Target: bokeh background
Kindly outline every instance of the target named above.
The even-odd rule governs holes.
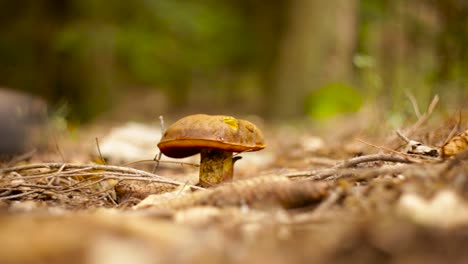
[[[69,121],[86,122],[132,101],[135,108],[146,106],[141,112],[153,116],[166,113],[196,112],[253,114],[274,119],[287,119],[305,116],[320,117],[339,112],[355,111],[365,104],[375,104],[391,112],[401,112],[409,103],[408,94],[413,95],[420,104],[427,104],[434,94],[438,94],[455,109],[461,107],[468,98],[468,0],[235,0],[136,0],[132,1],[72,0],[0,0],[0,85],[32,93],[43,97],[55,111],[64,111]]]

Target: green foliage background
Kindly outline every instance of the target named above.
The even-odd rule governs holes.
[[[167,94],[170,112],[179,110],[224,112],[237,111],[281,118],[281,113],[287,112],[297,116],[305,115],[320,116],[351,110],[357,110],[363,101],[380,100],[391,109],[401,109],[405,91],[410,91],[423,103],[428,102],[434,93],[440,93],[460,106],[467,98],[468,74],[468,5],[463,1],[425,0],[352,0],[356,9],[340,9],[345,0],[312,1],[222,0],[137,0],[133,1],[71,0],[25,0],[20,2],[0,0],[0,85],[26,90],[43,96],[54,106],[64,102],[70,107],[70,119],[87,120],[118,105],[130,89],[144,87]],[[294,34],[309,34],[314,43],[295,56],[294,42],[302,42],[301,37],[293,38]],[[338,27],[330,26],[343,15],[349,16],[356,24],[345,33]],[[283,69],[293,68],[309,80],[283,78]],[[291,102],[304,107],[294,111],[283,111],[281,102],[285,97],[292,98]],[[351,56],[338,56],[341,47],[349,47]],[[291,17],[313,17],[293,23]],[[312,3],[313,14],[305,12]],[[337,65],[345,69],[338,75]],[[329,64],[336,59],[339,64]],[[344,35],[352,37],[343,40]],[[328,25],[325,31],[322,25]]]

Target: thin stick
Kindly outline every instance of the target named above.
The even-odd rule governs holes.
[[[461,115],[461,111],[460,109],[458,110],[459,114],[458,117],[457,122],[454,127],[453,127],[451,131],[444,141],[442,145],[446,145],[450,139],[452,139],[458,131],[460,127],[462,117]]]
[[[185,165],[196,167],[199,167],[200,165],[195,163],[181,162],[175,161],[159,160],[159,161],[155,159],[147,160],[139,160],[126,163],[125,163],[120,166],[127,166],[138,163],[149,162],[157,162],[164,163],[177,164],[182,166]]]
[[[155,156],[153,160],[156,162],[156,163],[153,168],[152,173],[156,173],[156,172],[159,167],[160,162],[162,157],[162,152],[158,152]]]
[[[101,163],[106,164],[106,162],[103,157],[101,151],[99,143],[98,137],[95,137],[96,146],[99,154],[100,162],[103,162]]]
[[[437,95],[435,95],[430,104],[428,107],[427,111],[422,115],[421,116],[411,128],[407,131],[406,130],[406,135],[409,137],[418,129],[428,120],[430,116],[433,112],[439,101],[439,96]]]
[[[50,186],[48,187],[52,186],[52,184],[55,180],[57,178],[51,177],[47,180],[49,181],[47,182],[46,186]]]
[[[183,191],[188,184],[188,180],[187,182],[186,180],[185,185],[182,186],[179,191],[176,195],[177,198]]]
[[[10,199],[19,198],[25,196],[26,196],[33,193],[39,192],[41,191],[35,190],[31,190],[33,191],[26,192],[19,194],[12,195],[8,196],[0,197],[0,200],[6,200]]]
[[[313,211],[312,215],[317,216],[322,214],[330,209],[332,205],[336,203],[341,196],[342,196],[343,192],[342,188],[338,187],[335,191],[332,191],[330,195]]]
[[[56,137],[55,136],[54,134],[53,138],[55,145],[57,151],[61,158],[63,163],[65,163],[65,159],[63,154],[60,148]]]
[[[409,128],[404,131],[406,137],[411,137],[415,131],[416,131],[427,121],[437,105],[439,101],[439,99],[438,95],[435,95],[432,100],[427,109],[425,113],[424,112],[413,125]],[[393,136],[395,137],[391,137],[388,141],[388,144],[394,148],[398,147],[394,144],[398,143],[395,141],[398,139],[397,136]]]
[[[24,177],[22,175],[16,172],[12,172],[12,176],[13,175],[17,177]]]
[[[61,188],[58,186],[51,186],[35,184],[21,184],[17,186],[19,187],[23,187],[34,188],[51,189],[55,189],[56,190]]]
[[[162,138],[165,132],[165,127],[163,115],[160,115],[159,118],[160,122],[161,134],[161,138]]]
[[[369,146],[385,151],[409,157],[410,155],[394,150],[386,147],[374,145],[374,144],[367,142],[361,139],[355,139],[358,141]]]
[[[428,112],[427,110],[428,115],[429,115],[433,112],[439,101],[439,96],[436,94],[430,104],[428,108]]]
[[[60,163],[40,163],[36,164],[32,164],[12,167],[0,169],[0,173],[7,173],[13,171],[21,171],[35,169],[44,168],[51,169],[60,168],[65,165],[64,169],[77,169],[98,170],[117,171],[130,173],[139,174],[151,177],[163,177],[161,176],[144,171],[132,168],[111,165],[89,164],[82,164]]]
[[[81,172],[89,171],[93,169],[94,168],[89,167],[85,167],[83,168],[75,169],[71,169],[66,171],[60,172],[63,174],[73,174]]]
[[[111,193],[107,192],[106,193],[107,198],[111,201],[113,205],[117,206],[118,204],[112,196]],[[107,190],[109,191],[113,189],[111,188],[109,189]]]
[[[52,176],[47,184],[47,186],[51,186],[52,184],[57,178],[53,177]],[[63,164],[56,173],[57,175],[61,173],[64,169],[65,168],[65,164]]]
[[[374,155],[369,155],[357,157],[346,160],[339,165],[338,168],[349,168],[354,167],[359,164],[364,163],[378,161],[383,161],[399,163],[413,163],[415,162],[405,157],[396,156],[391,154],[372,154]]]
[[[421,118],[421,113],[419,109],[419,107],[417,101],[415,97],[410,91],[406,90],[404,91],[406,95],[410,101],[412,105],[416,115],[418,119]]]
[[[65,162],[59,169],[56,173],[58,174],[62,172],[66,166]]]
[[[423,161],[421,160],[428,161],[440,161],[440,159],[428,156],[424,156],[416,154],[412,154],[400,152],[392,149],[381,146],[374,145],[368,142],[362,141],[364,140],[356,139],[359,141],[370,146],[381,150],[386,151],[405,157],[410,160],[414,163],[420,163]]]
[[[406,172],[410,172],[411,170],[420,169],[425,169],[419,164],[400,164],[392,166],[386,166],[378,168],[360,168],[353,171],[344,171],[341,173],[326,180],[336,180],[345,178],[349,178],[349,180],[356,181],[368,180],[383,175],[390,175],[401,174]],[[426,170],[427,176],[430,173],[436,173],[434,168],[430,169],[431,170]],[[410,175],[404,174],[408,176]]]
[[[159,152],[155,157],[154,159],[156,162],[155,166],[153,168],[152,173],[155,173],[156,171],[159,167],[160,161],[162,157],[162,152]],[[162,139],[164,135],[165,131],[165,128],[164,119],[162,115],[160,115],[159,118],[160,122],[161,138]]]
[[[109,179],[103,178],[100,179],[87,184],[73,188],[68,189],[61,191],[57,192],[61,194],[69,192],[76,190],[83,189],[87,187],[89,187],[104,181]]]
[[[355,167],[358,164],[376,161],[383,161],[399,163],[418,163],[410,159],[389,154],[372,154],[374,155],[369,155],[352,158],[338,163],[335,167],[331,168],[314,170],[310,170],[291,172],[280,174],[283,176],[291,178],[300,177],[310,177],[309,180],[322,180],[334,175],[340,172],[347,171],[352,171],[348,169]]]
[[[395,131],[395,132],[398,136],[398,137],[407,143],[410,143],[411,140],[404,135],[398,130]]]

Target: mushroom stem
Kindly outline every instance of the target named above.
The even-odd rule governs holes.
[[[226,181],[231,180],[233,176],[233,163],[232,152],[207,148],[209,149],[202,149],[201,151],[200,174],[199,185],[203,187],[208,187]]]

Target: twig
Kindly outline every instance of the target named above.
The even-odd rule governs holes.
[[[155,154],[154,160],[156,163],[153,168],[152,173],[156,173],[156,172],[159,167],[160,162],[162,157],[162,152],[159,151],[156,155]]]
[[[419,107],[417,101],[415,97],[410,91],[406,90],[404,91],[406,95],[410,101],[412,105],[416,115],[418,119],[421,118],[421,113],[419,109]]]
[[[409,159],[405,157],[396,156],[391,154],[385,154],[381,153],[383,154],[377,154],[361,156],[349,159],[344,161],[339,165],[336,167],[341,168],[350,168],[362,163],[378,161],[383,161],[399,163],[414,163],[414,161]]]
[[[102,179],[99,179],[90,183],[80,186],[73,188],[68,189],[61,191],[57,192],[62,194],[64,193],[67,193],[73,191],[86,188],[94,185],[109,179],[104,178],[100,178]],[[81,183],[80,181],[79,183]]]
[[[309,177],[308,180],[322,180],[341,172],[351,172],[349,169],[354,167],[359,164],[369,162],[379,161],[383,161],[399,163],[418,163],[419,161],[393,155],[389,154],[374,154],[352,158],[348,160],[343,161],[339,163],[332,168],[313,170],[309,170],[293,172],[285,173],[280,175],[291,178],[300,177]]]
[[[54,135],[53,138],[55,145],[57,151],[60,156],[63,163],[65,163],[65,159],[63,154],[60,148],[56,137]]]
[[[51,186],[35,184],[21,184],[17,186],[20,187],[25,187],[34,188],[51,189],[60,189],[60,187],[58,186]]]
[[[149,162],[155,162],[164,163],[177,164],[182,166],[185,165],[196,167],[198,167],[201,165],[194,163],[184,162],[165,160],[159,160],[159,161],[155,159],[150,159],[152,160],[139,160],[126,163],[121,165],[122,166],[127,166],[138,163]]]
[[[161,134],[161,138],[162,138],[165,132],[165,128],[164,119],[163,115],[160,115],[159,118],[160,122]]]
[[[0,197],[0,200],[6,200],[11,199],[18,198],[29,195],[30,194],[40,192],[37,190],[34,190],[26,192],[19,194],[18,194],[7,196]]]
[[[430,104],[428,107],[427,111],[423,114],[421,116],[412,127],[405,132],[405,134],[409,137],[411,137],[415,131],[416,131],[428,120],[430,116],[433,112],[439,101],[439,96],[437,95],[435,95]]]
[[[51,177],[48,183],[47,182],[47,186],[51,186],[53,182],[54,182],[56,178],[55,177]],[[65,168],[65,164],[63,164],[56,173],[56,174],[60,174],[63,170]]]
[[[439,96],[437,95],[435,95],[428,108],[427,114],[428,113],[429,115],[433,112],[439,101]]]
[[[12,193],[12,189],[8,188],[7,189],[3,188],[0,188],[3,190],[4,189],[6,190],[0,193],[0,197],[8,195],[8,194]]]
[[[343,195],[343,192],[342,188],[339,187],[332,191],[326,199],[313,211],[312,215],[314,216],[318,216],[329,210],[331,206],[337,202],[339,198]]]
[[[397,151],[383,146],[378,146],[360,139],[355,139],[358,140],[360,142],[375,148],[392,153],[396,154],[397,155],[405,157],[415,163],[419,163],[421,158],[423,158],[419,155],[414,155]],[[424,159],[428,159],[428,157],[424,156]],[[414,159],[414,158],[418,158],[419,159]]]
[[[411,141],[409,138],[404,135],[398,130],[395,131],[395,132],[398,136],[398,137],[407,143],[410,143]]]
[[[118,204],[112,196],[110,192],[108,191],[112,190],[113,186],[112,188],[108,188],[106,194],[107,198],[111,201],[113,205],[117,206]]]
[[[458,131],[460,127],[462,117],[461,116],[461,110],[459,110],[459,114],[457,122],[454,127],[453,127],[451,131],[444,141],[442,145],[444,145],[448,143],[455,135]]]
[[[176,196],[182,195],[181,194],[187,185],[188,183],[188,181],[186,181],[184,186],[182,186]]]
[[[55,180],[57,178],[51,177],[48,179],[48,181],[46,185],[47,186],[52,186],[52,184]]]
[[[106,162],[102,155],[99,143],[98,137],[95,137],[96,146],[97,148],[100,160],[100,162],[103,162],[101,163],[106,164]]]
[[[57,174],[62,172],[66,166],[65,162],[59,169],[56,173],[57,173]]]
[[[336,174],[339,169],[337,168],[326,168],[328,169],[309,170],[290,172],[279,174],[282,176],[290,178],[301,177],[310,177],[307,179],[316,180],[322,180],[335,174]]]
[[[392,166],[386,166],[378,168],[364,168],[356,169],[352,172],[339,174],[328,180],[335,180],[345,178],[349,180],[355,181],[359,181],[372,179],[384,175],[390,175],[403,174],[406,176],[415,176],[422,175],[426,178],[430,178],[432,174],[433,175],[439,175],[441,167],[437,164],[433,164],[429,167],[422,166],[421,164],[400,164]]]
[[[413,125],[408,129],[404,131],[404,132],[407,137],[411,137],[415,131],[416,131],[427,121],[437,105],[439,101],[439,99],[438,95],[435,95],[432,100],[427,109],[425,113],[424,112]],[[396,145],[398,137],[396,136],[391,136],[387,141],[387,145],[391,146],[391,148],[397,148],[402,146],[400,145]]]
[[[79,172],[83,172],[91,170],[93,170],[93,168],[91,167],[85,167],[83,168],[76,169],[72,169],[65,171],[61,172],[64,174],[74,174]]]
[[[17,177],[24,177],[22,175],[16,172],[12,172],[13,175]]]
[[[397,154],[403,154],[395,150],[382,146],[378,146],[374,144],[367,142],[361,139],[357,138],[356,140],[362,143],[372,147],[375,148],[379,149],[383,151],[385,151]]]
[[[160,161],[162,156],[162,152],[160,151],[161,152],[157,153],[154,159],[156,162],[155,166],[153,168],[152,173],[155,173],[156,171],[159,167]],[[164,119],[162,115],[159,116],[160,121],[161,139],[163,138],[165,131]]]

